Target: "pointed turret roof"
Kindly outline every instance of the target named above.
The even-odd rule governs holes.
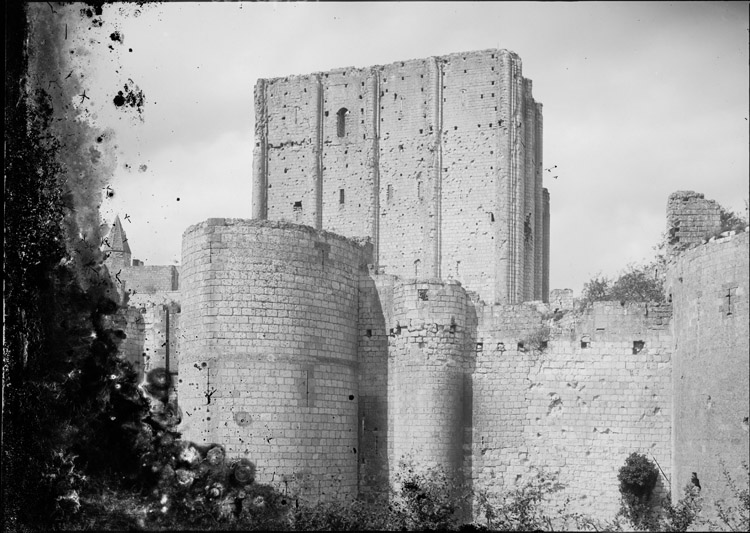
[[[119,215],[116,215],[115,220],[107,237],[108,246],[108,250],[114,252],[123,252],[127,254],[132,254],[129,246],[127,237],[119,217]]]

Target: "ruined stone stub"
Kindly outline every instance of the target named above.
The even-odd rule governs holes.
[[[669,195],[667,210],[667,237],[668,253],[672,255],[686,249],[702,243],[707,238],[719,231],[721,226],[720,217],[720,207],[716,201],[705,199],[703,194],[692,191],[678,191]]]

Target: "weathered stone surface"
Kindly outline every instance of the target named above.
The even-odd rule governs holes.
[[[719,207],[698,193],[681,191],[670,196],[667,217],[672,233],[666,304],[598,302],[585,313],[576,312],[572,291],[549,291],[549,195],[541,185],[541,107],[531,98],[531,83],[520,75],[520,60],[510,52],[493,50],[258,82],[255,90],[256,122],[254,220],[214,218],[190,227],[184,232],[181,268],[134,266],[121,224],[116,224],[109,270],[131,299],[119,319],[126,334],[120,351],[144,372],[167,365],[175,373],[185,438],[224,445],[228,461],[253,461],[253,477],[308,500],[327,500],[379,492],[395,479],[401,459],[412,459],[415,468],[439,465],[478,491],[498,492],[530,477],[537,468],[557,473],[574,510],[611,520],[619,506],[617,471],[634,451],[656,459],[663,473],[656,490],[677,497],[693,471],[699,473],[706,499],[723,497],[722,462],[736,475],[748,449],[748,233],[703,241],[718,229]]]

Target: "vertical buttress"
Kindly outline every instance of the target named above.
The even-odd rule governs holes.
[[[372,162],[373,184],[373,198],[374,212],[372,232],[373,246],[373,262],[376,268],[379,266],[379,257],[380,241],[379,237],[380,229],[380,148],[379,144],[380,138],[380,126],[381,122],[380,115],[380,77],[378,68],[371,69],[371,81],[372,85],[371,90],[373,107],[372,112],[373,129],[372,134]]]
[[[535,151],[534,152],[536,130],[535,125],[535,117],[536,109],[532,96],[532,80],[523,79],[522,87],[523,91],[522,96],[524,104],[523,117],[523,137],[522,152],[524,164],[524,209],[523,213],[524,229],[524,268],[523,272],[524,286],[523,301],[529,301],[534,300],[535,264],[536,192]]]
[[[323,88],[320,76],[316,76],[315,92],[316,112],[315,146],[316,162],[316,169],[314,189],[315,193],[315,210],[314,214],[315,228],[319,230],[322,229],[322,207],[323,201],[322,197],[323,191],[323,150],[324,124],[323,120],[324,114],[324,101]]]
[[[443,116],[443,71],[442,64],[438,58],[432,57],[430,61],[430,72],[433,83],[432,88],[432,104],[431,109],[433,129],[432,148],[432,165],[434,189],[434,235],[434,251],[432,277],[441,278],[441,270],[442,252],[441,248],[442,240],[442,142]]]
[[[543,288],[544,268],[543,264],[545,236],[544,221],[544,213],[542,193],[543,185],[543,146],[542,142],[543,132],[543,124],[542,105],[538,103],[534,103],[535,109],[535,143],[533,148],[535,155],[535,213],[536,217],[534,246],[535,262],[534,300],[539,300],[546,301]]]
[[[550,261],[550,197],[547,188],[542,188],[543,218],[543,241],[544,245],[543,250],[543,264],[542,295],[542,301],[549,302],[549,283]]]
[[[267,103],[266,80],[260,78],[255,87],[255,137],[253,179],[251,215],[253,219],[267,219],[267,203],[268,181],[267,170],[268,148],[268,118]]]

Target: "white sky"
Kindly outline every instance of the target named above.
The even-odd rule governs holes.
[[[154,264],[174,264],[180,260],[182,231],[188,226],[210,217],[250,218],[253,132],[253,87],[257,79],[355,66],[360,67],[485,48],[504,48],[517,52],[523,60],[523,75],[533,81],[534,97],[544,105],[544,168],[556,166],[557,180],[545,172],[545,184],[551,195],[551,288],[581,289],[583,283],[598,272],[612,276],[629,263],[650,259],[664,227],[667,196],[677,190],[695,190],[744,215],[748,192],[748,62],[748,5],[744,2],[649,2],[513,3],[391,2],[387,3],[164,3],[145,7],[139,16],[113,17],[116,4],[105,5],[105,27],[80,30],[101,43],[115,44],[115,53],[103,44],[90,46],[90,58],[97,67],[90,92],[100,125],[115,128],[119,150],[114,198],[104,201],[104,216],[120,213],[135,258]],[[128,77],[146,93],[144,123],[114,109],[111,100]],[[116,28],[125,36],[123,46],[111,42],[108,36]]]

